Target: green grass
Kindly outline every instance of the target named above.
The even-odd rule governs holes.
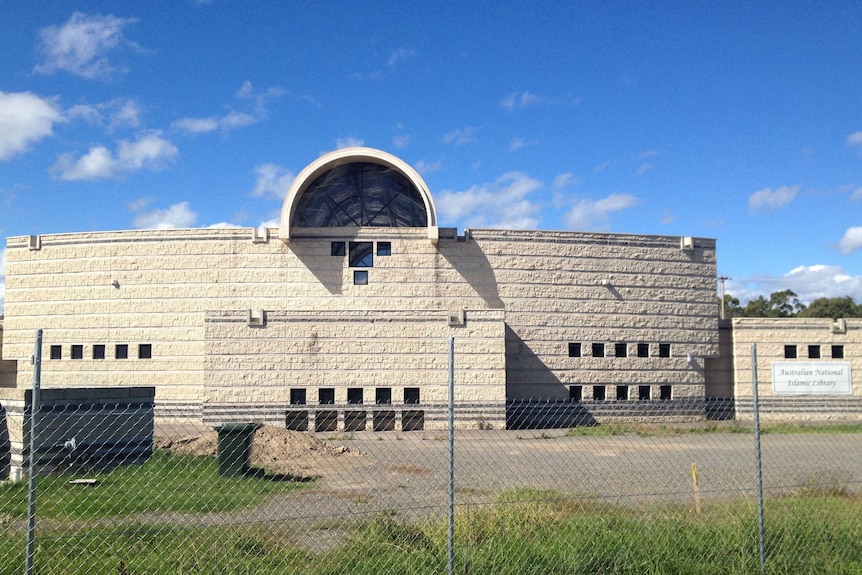
[[[625,435],[648,436],[675,436],[689,434],[704,434],[721,433],[744,434],[753,433],[753,424],[741,424],[737,422],[722,424],[711,422],[690,424],[636,424],[614,423],[575,427],[566,431],[567,435],[581,437],[608,437]],[[775,423],[761,426],[761,434],[784,434],[862,434],[862,424],[804,424]]]
[[[214,458],[173,455],[164,450],[155,450],[152,458],[147,463],[123,466],[110,470],[80,474],[42,474],[37,477],[37,511],[39,519],[85,519],[108,518],[139,513],[154,513],[177,512],[183,513],[228,512],[256,504],[269,494],[298,488],[302,484],[283,477],[263,476],[222,477],[217,474],[217,463]],[[26,518],[27,502],[27,480],[15,483],[0,485],[0,518]],[[97,479],[97,485],[71,485],[70,480],[83,477]]]
[[[525,489],[506,492],[492,506],[460,507],[456,519],[456,573],[468,575],[627,574],[759,574],[756,510],[750,500],[705,507],[702,515],[694,515],[690,509],[666,505],[639,509],[624,508],[588,499],[569,498],[558,492]],[[341,544],[315,554],[297,543],[308,525],[284,522],[199,528],[134,525],[88,530],[62,537],[40,537],[35,565],[41,573],[210,574],[277,573],[355,575],[386,573],[429,575],[447,572],[446,520],[407,521],[391,515],[330,527],[339,533]],[[858,496],[801,496],[767,501],[766,515],[767,574],[862,574],[862,502]],[[0,538],[0,575],[20,572],[21,563],[12,558],[23,557],[23,536]]]

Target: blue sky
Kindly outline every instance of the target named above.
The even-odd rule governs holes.
[[[853,2],[470,3],[390,2],[269,3],[245,1],[57,2],[11,0],[0,11],[0,236],[140,228],[275,225],[284,195],[294,175],[321,154],[351,144],[390,151],[419,169],[434,195],[442,225],[704,236],[718,240],[718,274],[732,277],[725,287],[743,301],[781,289],[794,289],[804,300],[849,295],[862,303],[862,9]],[[0,253],[0,289],[5,280],[5,248]]]

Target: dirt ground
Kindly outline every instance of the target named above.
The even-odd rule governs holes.
[[[312,434],[292,431],[280,427],[264,425],[255,431],[252,440],[249,461],[251,467],[260,468],[272,473],[306,477],[319,474],[326,461],[330,459],[347,455],[359,455],[345,446],[324,440]],[[154,448],[168,449],[178,455],[188,455],[217,457],[218,435],[215,430],[188,437],[176,438],[155,438]]]

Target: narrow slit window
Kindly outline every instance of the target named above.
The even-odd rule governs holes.
[[[404,404],[420,404],[420,389],[416,387],[410,387],[408,388],[404,388]]]
[[[581,344],[576,342],[569,342],[568,345],[568,357],[581,357]]]
[[[52,345],[50,348],[50,359],[54,360],[58,360],[62,358],[62,345]]]
[[[354,270],[354,285],[368,285],[368,270]]]
[[[604,401],[606,398],[606,387],[603,385],[594,385],[593,388],[593,399],[596,401]]]
[[[347,388],[347,404],[363,404],[363,388]]]
[[[101,344],[94,344],[92,354],[93,359],[105,359],[105,345]]]
[[[117,344],[115,347],[115,359],[128,359],[128,344]]]
[[[593,357],[605,357],[605,348],[604,343],[592,343],[592,353]]]
[[[672,386],[668,385],[662,385],[659,390],[660,392],[660,400],[670,400],[672,397]]]
[[[649,343],[638,343],[637,348],[637,356],[643,358],[649,357]]]
[[[378,241],[377,244],[377,248],[376,252],[377,256],[391,256],[392,251],[391,246],[391,242],[387,241]]]
[[[651,398],[651,386],[647,385],[639,385],[638,388],[638,399],[641,401],[649,401]]]
[[[821,355],[820,345],[808,345],[808,357],[812,359],[820,359]]]
[[[375,403],[379,405],[388,405],[392,403],[392,392],[391,388],[375,388]]]
[[[629,387],[626,385],[616,385],[617,395],[617,401],[627,401],[629,398]]]
[[[318,388],[318,398],[319,404],[324,405],[331,405],[335,403],[335,394],[333,388]]]
[[[569,386],[569,397],[570,401],[575,402],[581,402],[583,397],[583,390],[582,386],[578,385]]]
[[[671,357],[671,345],[667,343],[660,343],[659,346],[659,357],[666,358]]]
[[[831,345],[831,357],[835,359],[844,359],[844,345]]]
[[[343,257],[346,253],[345,242],[331,242],[331,256],[336,257],[340,256]]]
[[[793,359],[797,358],[797,345],[784,345],[784,359]]]
[[[290,405],[306,405],[306,388],[290,388]]]
[[[138,349],[138,359],[152,359],[152,344],[139,344]]]
[[[71,346],[71,359],[83,359],[83,345],[77,344]]]
[[[627,344],[624,342],[615,343],[615,357],[627,357]]]

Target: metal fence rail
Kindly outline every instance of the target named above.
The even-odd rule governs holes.
[[[8,482],[0,487],[0,574],[25,571],[29,523],[33,573],[446,573],[577,573],[710,572],[759,573],[755,440],[752,423],[699,421],[682,424],[613,423],[547,430],[455,429],[450,447],[448,431],[322,433],[296,432],[275,426],[248,429],[249,451],[224,443],[245,440],[177,422],[155,421],[151,451],[144,459],[121,450],[100,451],[82,436],[50,439],[50,468],[40,469],[37,456],[34,515],[28,514],[28,481]],[[862,436],[857,426],[771,427],[766,423],[762,440],[765,572],[852,572],[862,564]],[[92,409],[62,412],[68,426],[81,432],[92,419]],[[453,465],[452,504],[450,509],[450,460]],[[131,426],[147,425],[146,415]]]
[[[22,452],[25,479],[0,484],[0,573],[166,573],[430,573],[854,573],[862,570],[862,424],[796,426],[765,421],[759,435],[755,420],[709,419],[704,402],[657,401],[638,407],[638,401],[601,406],[544,403],[518,406],[524,414],[539,411],[546,421],[569,421],[572,412],[617,413],[551,429],[509,423],[509,430],[480,419],[471,424],[455,417],[453,402],[447,429],[402,431],[300,432],[281,426],[231,423],[216,430],[191,420],[156,417],[144,390],[82,398],[44,390],[44,404],[36,386],[25,419],[29,430]],[[741,401],[757,408],[757,397]]]

